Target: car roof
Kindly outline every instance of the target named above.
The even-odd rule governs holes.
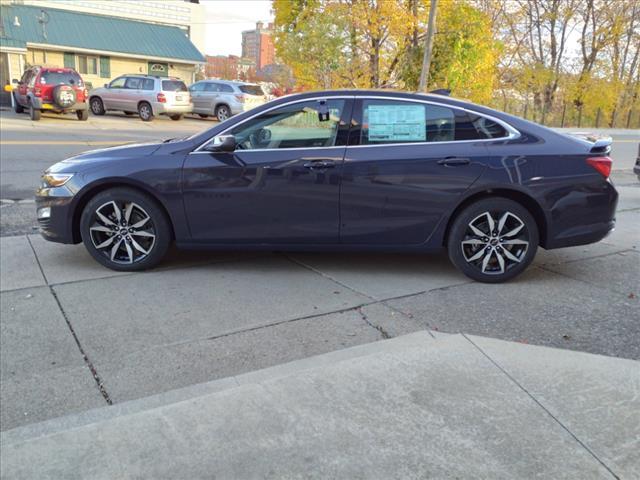
[[[195,83],[213,82],[217,83],[221,83],[235,85],[258,85],[260,84],[250,82],[236,81],[231,80],[215,79],[205,79]]]

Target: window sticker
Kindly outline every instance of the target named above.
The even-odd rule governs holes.
[[[367,107],[368,113],[368,140],[371,142],[393,141],[398,142],[426,141],[426,129],[425,110],[423,105],[370,105]]]

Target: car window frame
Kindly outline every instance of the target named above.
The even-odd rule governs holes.
[[[111,89],[123,89],[125,88],[126,80],[130,77],[126,76],[120,76],[111,81],[108,85],[108,88]],[[112,86],[117,80],[121,80],[119,79],[124,79],[122,86]]]
[[[323,96],[292,100],[292,101],[276,105],[270,108],[265,109],[239,121],[201,143],[196,148],[189,153],[192,154],[211,154],[213,153],[205,149],[209,143],[213,142],[215,138],[226,134],[235,128],[248,121],[261,115],[277,109],[299,103],[306,103],[310,101],[333,100],[345,100],[345,105],[338,124],[338,132],[336,136],[335,145],[331,146],[305,147],[279,148],[258,149],[250,150],[239,150],[244,153],[255,152],[309,150],[346,148],[353,115],[356,95],[337,95],[335,96]]]
[[[128,90],[141,90],[142,82],[144,81],[144,77],[128,76],[123,87],[123,89]],[[134,80],[134,79],[139,81],[141,83],[137,86],[139,87],[134,88],[127,86],[127,84],[130,80]]]
[[[429,99],[419,99],[378,95],[357,95],[353,106],[352,127],[349,133],[348,147],[361,148],[390,147],[399,146],[457,144],[464,143],[487,142],[494,142],[512,140],[520,137],[521,133],[515,128],[503,120],[491,115],[482,113],[472,109],[436,101]],[[382,142],[373,144],[360,144],[363,109],[363,100],[379,100],[418,103],[451,109],[455,116],[457,111],[468,115],[470,114],[485,118],[495,122],[502,126],[507,134],[506,136],[493,138],[485,138],[458,140],[432,141],[402,142],[392,142],[386,143]]]
[[[207,84],[207,82],[196,82],[188,87],[189,92],[194,92],[198,93],[200,92],[204,92]],[[200,87],[199,89],[195,89],[195,87]]]

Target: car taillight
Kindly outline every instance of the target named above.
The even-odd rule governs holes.
[[[85,99],[88,98],[88,89],[85,88],[83,91],[83,96]]]
[[[608,178],[611,172],[612,166],[612,159],[607,156],[603,157],[593,157],[587,158],[586,162],[601,174],[603,177]]]
[[[37,86],[35,86],[34,89],[34,95],[37,97],[41,97],[42,93],[41,87]]]
[[[245,96],[243,95],[235,95],[235,97],[240,103],[244,103],[245,101]]]
[[[166,96],[162,93],[158,93],[157,96],[157,101],[160,103],[166,103]]]

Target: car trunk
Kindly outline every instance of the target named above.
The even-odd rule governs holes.
[[[167,104],[176,105],[189,105],[191,102],[191,96],[184,82],[177,80],[162,80],[162,92],[165,96]]]

